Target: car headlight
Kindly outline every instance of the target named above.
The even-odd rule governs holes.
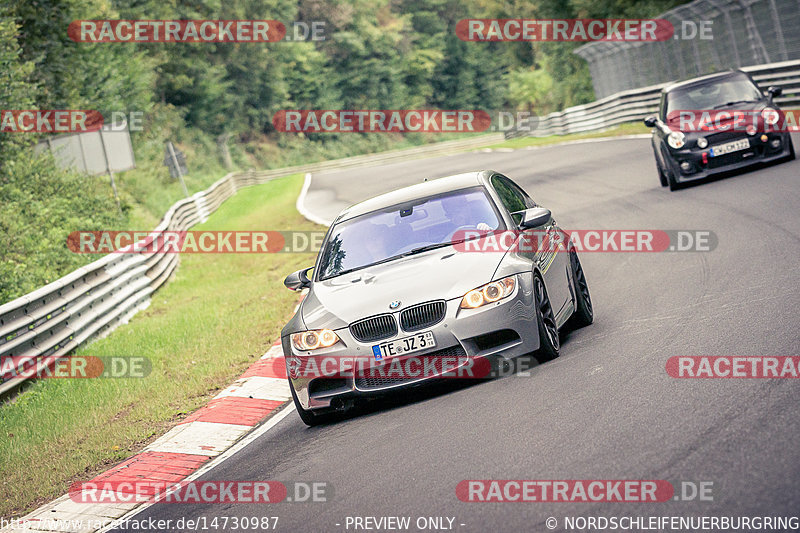
[[[307,351],[329,347],[335,344],[340,340],[337,334],[333,331],[329,329],[323,329],[321,330],[311,330],[292,334],[291,339],[295,348],[302,351]]]
[[[699,137],[697,140],[697,146],[702,149],[706,148],[708,146],[708,142],[706,138],[704,137]]]
[[[516,283],[516,276],[510,276],[474,289],[465,294],[460,305],[461,308],[472,309],[498,301],[511,295],[515,289]]]
[[[761,115],[766,124],[771,125],[776,124],[779,120],[779,113],[774,108],[767,107],[762,110]]]
[[[675,149],[678,149],[684,146],[685,142],[685,136],[682,132],[678,131],[672,131],[667,138],[667,141],[670,146]]]

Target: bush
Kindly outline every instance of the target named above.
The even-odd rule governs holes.
[[[0,274],[0,303],[6,302],[36,289],[99,257],[94,255],[72,253],[67,249],[66,240],[69,233],[76,230],[117,229],[125,223],[128,206],[124,203],[122,215],[117,209],[111,188],[105,176],[92,177],[58,169],[49,155],[38,156],[20,153],[15,159],[5,161],[0,171]]]

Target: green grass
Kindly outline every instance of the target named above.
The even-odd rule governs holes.
[[[521,137],[512,139],[489,146],[489,148],[508,148],[517,149],[532,146],[538,146],[554,144],[576,140],[618,136],[647,133],[651,130],[639,122],[637,123],[627,123],[608,129],[599,131],[564,135],[555,135],[544,137]]]
[[[142,379],[40,379],[14,401],[0,407],[0,472],[0,516],[16,516],[66,492],[71,482],[88,479],[139,450],[229,384],[272,345],[296,303],[297,296],[284,288],[282,281],[287,273],[312,264],[314,254],[184,254],[174,279],[155,294],[151,305],[111,335],[79,350],[78,355],[105,356],[146,356],[152,363],[152,373]],[[193,229],[245,230],[320,229],[297,214],[293,205],[302,185],[302,176],[297,175],[243,190],[225,203],[206,223]]]

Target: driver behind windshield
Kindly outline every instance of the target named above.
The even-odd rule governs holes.
[[[325,279],[381,262],[385,262],[421,248],[449,244],[459,230],[478,230],[491,231],[499,228],[500,221],[483,187],[474,187],[439,196],[435,196],[415,202],[411,205],[394,206],[338,223],[331,231],[330,238],[321,256],[320,265],[321,279]]]

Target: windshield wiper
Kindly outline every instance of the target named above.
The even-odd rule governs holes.
[[[731,101],[724,104],[717,105],[712,109],[718,109],[723,107],[727,107],[738,104],[743,103],[753,103],[758,102],[758,100],[748,99],[744,100],[741,100]]]
[[[366,266],[361,266],[344,270],[340,272],[337,272],[329,276],[320,278],[323,281],[329,279],[333,277],[339,276],[351,273],[364,268],[365,268],[372,265],[364,265]]]
[[[400,254],[399,257],[404,257],[414,255],[428,251],[452,245],[455,242],[445,242],[443,243],[433,244],[413,249],[407,252]]]
[[[392,256],[375,262],[343,270],[321,278],[322,281],[335,277],[351,273],[360,270],[385,263],[402,256]]]

